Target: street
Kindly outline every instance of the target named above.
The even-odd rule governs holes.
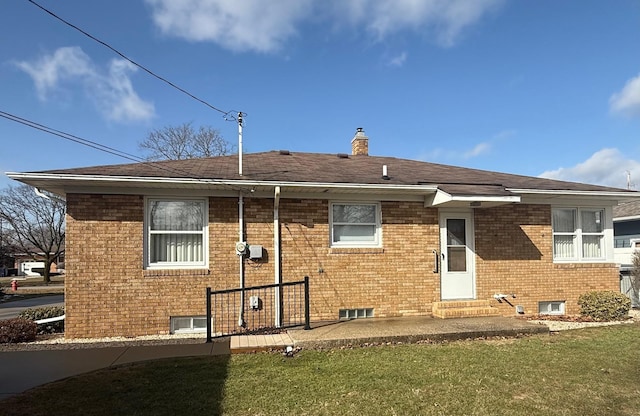
[[[56,295],[47,295],[16,301],[0,303],[0,320],[8,319],[16,317],[23,310],[29,308],[45,306],[64,306],[64,295],[60,294]]]

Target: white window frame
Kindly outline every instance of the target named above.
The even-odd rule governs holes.
[[[542,301],[538,303],[538,310],[539,314],[544,315],[565,315],[565,311],[566,301]],[[558,311],[552,310],[553,305],[559,305]]]
[[[347,201],[334,201],[329,204],[330,236],[330,247],[346,247],[350,248],[367,247],[381,247],[382,243],[381,232],[381,206],[379,202]],[[368,224],[364,223],[359,225],[373,225],[375,228],[374,236],[372,241],[347,241],[343,242],[339,241],[338,242],[334,241],[334,225],[347,225],[350,223],[334,223],[333,214],[333,207],[336,205],[360,205],[373,206],[375,209],[375,223]]]
[[[145,197],[145,208],[144,227],[145,231],[144,242],[144,264],[145,268],[150,270],[159,269],[201,269],[208,268],[209,260],[209,237],[208,233],[209,221],[209,203],[208,198],[170,197]],[[198,201],[203,203],[203,226],[202,230],[197,231],[190,231],[187,233],[202,234],[202,260],[191,262],[151,262],[151,235],[158,233],[151,230],[150,212],[152,203],[158,201],[167,202]],[[184,233],[184,231],[176,231],[180,233]]]
[[[206,316],[170,316],[170,333],[173,334],[198,333],[202,333],[206,332]],[[182,320],[187,318],[190,322],[189,328],[180,328],[176,329],[175,327],[178,320]],[[194,319],[205,319],[205,326],[201,328],[199,326],[198,328],[194,327]]]
[[[551,213],[552,219],[552,243],[553,261],[557,263],[585,262],[603,262],[608,261],[610,254],[609,246],[613,247],[612,221],[611,220],[610,210],[601,206],[554,206]],[[576,228],[574,232],[555,232],[553,221],[554,212],[558,210],[572,210],[575,216]],[[583,232],[582,223],[582,211],[602,211],[602,231],[598,233],[593,233]],[[570,257],[557,257],[555,250],[555,236],[568,236],[574,236],[573,255]],[[599,257],[585,257],[583,254],[583,236],[593,236],[601,236],[601,252]]]

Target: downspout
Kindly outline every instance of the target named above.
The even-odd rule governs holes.
[[[274,269],[274,283],[278,285],[282,284],[281,269],[281,259],[280,236],[279,213],[280,194],[281,190],[280,186],[276,186],[274,192]],[[281,327],[282,323],[281,311],[282,307],[281,291],[281,287],[279,286],[275,288],[275,327],[277,328]]]

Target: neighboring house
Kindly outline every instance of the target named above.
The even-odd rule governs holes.
[[[29,277],[42,277],[44,266],[45,255],[41,252],[36,254],[16,253],[13,256],[15,260],[15,266],[17,271],[17,275]],[[64,261],[64,252],[50,264],[50,272],[53,274],[58,274],[63,271],[58,269],[58,264]]]
[[[131,336],[201,329],[205,307],[205,288],[224,289],[294,281],[310,277],[310,313],[312,321],[334,321],[342,317],[465,316],[553,313],[577,314],[577,296],[591,290],[619,290],[619,273],[614,258],[613,207],[621,201],[640,201],[640,193],[620,189],[507,174],[402,159],[368,156],[368,138],[360,128],[352,141],[352,154],[320,154],[279,151],[251,154],[220,157],[7,174],[14,179],[67,198],[66,249],[66,314],[65,333],[66,337]],[[253,260],[235,254],[238,241],[262,247]],[[249,315],[254,300],[243,303]]]
[[[632,201],[623,203],[613,208],[614,244],[614,257],[616,262],[620,264],[621,284],[621,291],[629,296],[632,300],[633,306],[640,306],[640,302],[639,295],[631,284],[630,275],[633,262],[633,255],[635,251],[640,251],[640,201]]]

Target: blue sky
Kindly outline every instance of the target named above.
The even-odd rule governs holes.
[[[519,174],[626,187],[628,170],[636,189],[640,189],[640,1],[545,0],[535,1],[469,0],[273,0],[113,0],[106,2],[36,0],[43,6],[109,44],[136,61],[221,110],[245,112],[244,149],[249,152],[285,149],[305,152],[348,153],[356,127],[363,127],[369,138],[369,154],[405,158]],[[132,66],[111,51],[55,19],[26,0],[10,0],[0,4],[0,110],[140,156],[137,144],[152,129],[189,122],[213,126],[233,145],[237,142],[237,124]],[[1,171],[31,171],[128,162],[118,158],[0,118]],[[1,188],[12,182],[2,175]]]

